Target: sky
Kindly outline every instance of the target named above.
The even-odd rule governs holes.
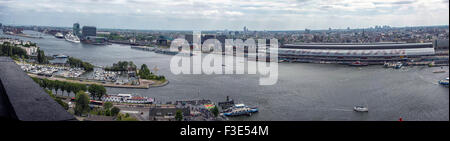
[[[396,27],[413,26],[449,25],[449,0],[182,0],[72,0],[0,0],[0,23],[7,25],[30,25],[70,27],[77,21],[81,26],[88,25],[100,28],[139,29],[154,30],[243,30],[244,25],[250,30],[287,30],[324,29],[366,28],[378,25],[387,25]]]

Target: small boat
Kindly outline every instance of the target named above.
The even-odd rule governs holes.
[[[60,54],[56,54],[58,55],[54,55],[54,58],[68,58],[68,56],[66,55]]]
[[[55,34],[56,39],[57,38],[64,38],[64,35],[62,33],[58,32]]]
[[[368,112],[368,108],[363,106],[355,106],[354,109],[354,111],[359,112]]]

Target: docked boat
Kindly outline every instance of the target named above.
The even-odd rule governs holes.
[[[64,36],[66,41],[72,42],[75,43],[80,43],[80,39],[78,37],[71,33],[69,33]]]
[[[103,102],[110,102],[125,103],[142,104],[152,104],[154,101],[154,99],[146,97],[133,95],[131,94],[108,94],[108,95],[101,98]]]
[[[366,66],[370,65],[366,62],[354,61],[356,62],[353,62],[347,65],[352,66]]]
[[[360,106],[355,106],[354,109],[354,111],[359,112],[368,112],[369,108],[368,110],[368,107]]]
[[[64,38],[64,35],[61,33],[59,32],[55,34],[55,37],[58,38]]]
[[[403,64],[404,63],[398,62],[397,62],[394,67],[395,69],[399,69],[402,68]]]

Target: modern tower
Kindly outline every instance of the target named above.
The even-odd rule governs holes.
[[[81,33],[80,32],[80,27],[79,23],[74,23],[73,26],[73,34],[79,37],[80,37]]]

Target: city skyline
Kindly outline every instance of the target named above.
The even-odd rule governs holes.
[[[249,31],[256,30],[302,30],[306,28],[314,30],[328,29],[365,28],[372,27],[376,25],[388,25],[394,27],[448,25],[449,0],[428,0],[366,1],[362,2],[350,0],[340,1],[329,1],[325,0],[317,1],[282,0],[272,1],[256,1],[250,0],[246,1],[220,0],[205,2],[195,0],[187,1],[163,1],[121,0],[110,1],[94,0],[70,1],[60,1],[44,0],[31,3],[26,0],[14,1],[6,0],[0,2],[0,22],[4,25],[27,25],[69,27],[76,22],[82,25],[95,26],[101,28],[130,29],[160,30],[241,30],[245,26]]]

